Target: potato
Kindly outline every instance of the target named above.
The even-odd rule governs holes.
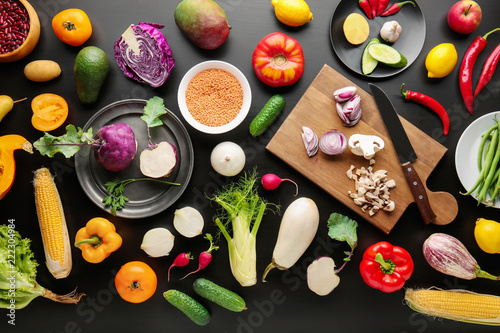
[[[61,71],[59,64],[54,61],[50,60],[37,60],[29,63],[25,66],[24,71],[26,78],[32,81],[39,82],[44,82],[52,80],[56,78],[60,75]]]
[[[352,13],[347,16],[344,22],[343,26],[344,34],[348,42],[354,45],[358,45],[363,43],[368,38],[370,29],[367,20],[361,15],[357,13]]]

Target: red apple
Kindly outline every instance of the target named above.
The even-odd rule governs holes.
[[[482,12],[480,7],[475,1],[469,0],[462,0],[454,4],[449,10],[447,20],[450,28],[456,32],[463,34],[469,34],[476,30],[480,23],[482,18]]]

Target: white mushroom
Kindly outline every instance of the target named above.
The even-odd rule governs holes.
[[[365,159],[369,160],[373,158],[376,152],[384,148],[385,144],[382,138],[374,135],[354,134],[349,139],[348,145],[352,153],[359,156],[363,156]]]

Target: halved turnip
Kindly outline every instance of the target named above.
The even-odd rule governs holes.
[[[166,177],[170,175],[170,174],[177,164],[178,161],[177,148],[167,141],[163,141],[151,147],[148,147],[140,153],[140,170],[146,177],[157,178]]]
[[[307,283],[310,290],[314,292],[320,296],[326,296],[337,287],[340,281],[339,277],[335,271],[335,264],[333,259],[329,257],[319,257],[310,264],[307,269]]]
[[[140,153],[140,170],[146,177],[157,178],[169,176],[172,171],[177,164],[178,160],[177,150],[174,145],[167,141],[162,141],[158,143],[153,143],[151,136],[150,128],[160,126],[164,124],[160,117],[168,112],[164,105],[162,98],[155,96],[147,101],[144,110],[144,114],[140,117],[147,124],[148,146]]]

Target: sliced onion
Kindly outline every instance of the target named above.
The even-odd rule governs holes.
[[[309,127],[303,126],[302,129],[302,137],[308,156],[311,157],[315,155],[318,151],[318,144],[319,140],[317,134],[311,129]]]
[[[319,143],[319,147],[324,154],[331,155],[337,155],[342,153],[347,149],[348,141],[346,135],[342,132],[333,128],[332,130],[328,131],[321,136]]]

